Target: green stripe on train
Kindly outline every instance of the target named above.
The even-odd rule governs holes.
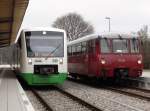
[[[67,77],[67,73],[52,74],[50,75],[41,75],[30,73],[20,73],[19,76],[24,79],[27,83],[27,84],[32,85],[46,85],[57,84],[61,84],[65,81]]]

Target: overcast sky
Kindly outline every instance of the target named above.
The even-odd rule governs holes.
[[[150,0],[30,0],[29,6],[26,12],[25,19],[24,17],[23,27],[36,26],[51,26],[51,25],[56,19],[56,18],[66,14],[70,12],[75,12],[81,14],[85,20],[91,23],[94,27],[97,33],[98,32],[104,32],[108,31],[108,20],[105,19],[106,15],[107,16],[111,18],[111,31],[120,32],[137,32],[143,25],[147,25],[150,26],[150,7],[149,9],[150,4]]]

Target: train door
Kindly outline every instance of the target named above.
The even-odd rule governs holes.
[[[88,60],[89,58],[88,63],[88,70],[89,76],[95,76],[97,73],[97,62],[96,49],[96,40],[94,39],[95,40],[90,40],[88,43],[88,57],[89,55]]]
[[[76,66],[76,70],[78,74],[84,74],[83,62],[82,55],[82,47],[81,43],[77,43],[76,46],[76,63],[77,61]]]
[[[80,55],[81,60],[81,64],[82,74],[87,75],[88,73],[88,54],[87,49],[88,45],[86,41],[84,42],[82,42],[81,45],[81,57]]]

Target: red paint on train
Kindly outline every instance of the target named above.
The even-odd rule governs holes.
[[[113,35],[113,37],[112,37],[94,35],[92,36],[84,37],[78,40],[73,41],[68,44],[68,69],[70,74],[82,75],[86,76],[103,77],[107,77],[105,78],[112,77],[119,77],[124,76],[133,77],[137,77],[141,76],[143,68],[142,56],[141,49],[141,43],[139,38],[133,38],[128,35],[128,37],[120,35]]]

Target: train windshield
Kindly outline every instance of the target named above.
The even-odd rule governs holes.
[[[110,39],[104,38],[100,40],[101,48],[101,53],[110,53],[111,52],[110,43]]]
[[[113,39],[112,42],[113,48],[113,52],[116,53],[128,53],[129,51],[129,46],[128,48],[129,44],[128,46],[128,40],[126,39]]]
[[[135,39],[131,39],[130,41],[131,49],[131,53],[139,53],[139,40],[134,38]]]
[[[25,32],[26,41],[27,49],[27,53],[28,57],[63,57],[64,55],[64,34],[63,32],[59,32],[45,31],[34,31],[30,32]]]

